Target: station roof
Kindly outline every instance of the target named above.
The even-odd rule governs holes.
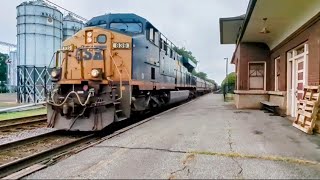
[[[229,18],[220,18],[220,38],[221,44],[236,44],[240,42],[261,42],[267,44],[271,50],[274,48],[304,25],[309,21],[313,20],[314,17],[320,16],[319,12],[320,6],[320,1],[318,0],[299,0],[250,0],[246,13],[244,16]],[[268,29],[269,33],[261,33],[261,30],[265,27]],[[242,24],[240,17],[244,17]],[[267,18],[265,22],[262,19]]]
[[[240,16],[235,17],[221,18],[219,19],[220,27],[220,43],[223,44],[235,44],[237,37],[238,31],[239,33],[240,28],[243,23],[245,16],[246,15],[242,15]]]

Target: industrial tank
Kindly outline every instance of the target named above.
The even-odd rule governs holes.
[[[76,33],[84,27],[84,23],[83,22],[79,20],[74,17],[69,13],[69,14],[64,17],[63,20],[63,41],[70,37]]]
[[[17,8],[17,38],[18,48],[17,46],[18,53],[19,65],[30,65],[40,67],[48,66],[51,60],[53,53],[57,50],[61,48],[62,38],[62,24],[63,16],[61,12],[56,8],[48,4],[41,0],[35,0],[37,1],[22,2]]]
[[[19,62],[17,60],[17,51],[10,51],[9,54],[9,58],[6,63],[7,63],[8,70],[7,77],[7,84],[12,87],[18,86],[17,85],[17,65]]]

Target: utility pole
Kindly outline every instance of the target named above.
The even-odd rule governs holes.
[[[228,58],[224,58],[226,61],[226,83],[225,81],[226,84],[224,92],[224,100],[226,100],[225,95],[227,94],[228,90]]]

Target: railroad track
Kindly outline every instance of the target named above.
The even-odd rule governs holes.
[[[44,161],[64,152],[81,144],[90,141],[95,140],[97,137],[93,134],[81,135],[73,133],[72,134],[65,131],[58,130],[43,134],[33,137],[24,139],[1,145],[0,146],[0,178],[8,175],[39,162]]]
[[[3,133],[14,132],[22,130],[28,130],[37,128],[41,127],[45,127],[47,118],[45,113],[41,115],[38,115],[34,116],[17,118],[13,119],[5,120],[0,121],[0,131],[2,134],[3,136]]]
[[[148,115],[139,120],[125,121],[111,125],[105,131],[98,134],[80,135],[75,133],[71,134],[69,132],[58,130],[52,132],[6,144],[0,145],[0,178],[11,179],[18,179],[48,166],[54,163],[60,159],[64,158],[112,138],[154,119],[160,115],[195,101],[193,100],[178,106],[167,109],[160,113]]]

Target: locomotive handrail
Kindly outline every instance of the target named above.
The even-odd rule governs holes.
[[[132,95],[131,90],[132,85],[131,87],[132,83],[132,77],[131,79],[128,71],[126,67],[124,67],[125,70],[129,80],[129,90],[130,98],[129,99],[131,100],[132,96],[131,98]],[[131,105],[131,101],[130,101],[130,105]]]
[[[107,48],[95,47],[79,47],[78,49],[82,50],[85,49],[96,49],[101,50],[101,51],[106,49]]]
[[[106,52],[108,52],[111,59],[113,63],[116,68],[116,69],[120,76],[120,97],[114,101],[118,101],[118,100],[122,99],[122,74],[121,74],[119,69],[116,64],[114,59],[111,54],[111,53],[110,49],[109,51]]]
[[[77,92],[73,91],[69,92],[65,98],[64,98],[63,102],[59,104],[54,101],[54,97],[53,96],[55,95],[55,91],[52,95],[51,98],[52,102],[49,101],[51,100],[47,100],[47,104],[48,103],[52,105],[58,106],[62,106],[67,100],[71,94],[75,94],[78,99],[79,102],[81,106],[86,106],[88,104],[90,97],[92,97],[94,94],[95,93],[91,90],[90,90],[88,95],[87,98],[83,104],[81,100],[81,99],[78,94]]]

